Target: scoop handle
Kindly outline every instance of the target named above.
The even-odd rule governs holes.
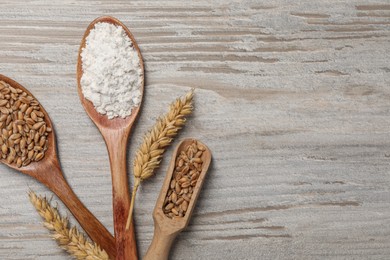
[[[178,233],[173,233],[169,234],[162,232],[159,226],[160,225],[155,225],[154,231],[154,235],[150,246],[146,254],[143,259],[144,260],[167,260],[169,255],[170,249]]]

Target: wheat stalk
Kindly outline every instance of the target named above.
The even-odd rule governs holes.
[[[29,197],[31,202],[39,214],[44,220],[44,226],[52,232],[52,237],[57,241],[58,245],[68,252],[72,256],[76,259],[99,260],[108,260],[109,258],[106,252],[95,243],[90,242],[75,226],[69,228],[70,225],[67,217],[61,217],[57,208],[50,205],[50,201],[46,197],[38,196],[33,191],[29,191]]]
[[[131,223],[136,193],[141,182],[146,179],[150,178],[153,174],[153,171],[159,166],[161,159],[166,147],[170,144],[179,131],[184,125],[186,121],[185,116],[192,114],[193,106],[192,102],[194,89],[187,93],[184,97],[176,99],[170,106],[168,113],[158,119],[151,131],[146,134],[141,145],[136,154],[134,162],[134,169],[133,173],[134,177],[134,184],[131,201],[129,213],[126,225],[126,229],[128,229]]]

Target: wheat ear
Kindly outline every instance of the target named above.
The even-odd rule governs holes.
[[[69,219],[65,217],[61,217],[57,208],[50,205],[50,201],[46,197],[38,196],[33,191],[29,191],[29,197],[31,202],[39,214],[44,220],[44,226],[52,232],[52,237],[57,241],[58,245],[68,252],[72,256],[76,259],[98,260],[108,260],[109,258],[106,252],[95,243],[92,243],[74,226],[70,228]]]
[[[140,184],[143,180],[147,179],[153,175],[153,171],[159,166],[161,159],[166,147],[170,144],[179,131],[184,125],[186,121],[185,117],[193,112],[193,103],[192,103],[194,91],[193,89],[183,97],[177,99],[170,105],[169,112],[163,116],[159,117],[152,129],[145,136],[142,144],[139,148],[135,156],[133,173],[134,177],[134,184],[131,201],[130,208],[126,225],[126,229],[128,229],[131,223],[136,193]]]

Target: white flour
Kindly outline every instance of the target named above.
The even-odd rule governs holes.
[[[117,26],[107,23],[97,23],[86,38],[86,45],[81,54],[83,74],[81,81],[82,92],[85,98],[92,102],[96,110],[101,114],[106,114],[110,120],[118,116],[124,118],[130,115],[133,108],[139,106],[141,99],[141,83],[142,73],[139,56],[133,45],[132,41],[127,35],[121,26]]]

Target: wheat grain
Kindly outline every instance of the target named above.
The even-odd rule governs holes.
[[[7,163],[16,165],[18,167],[26,166],[32,162],[42,160],[48,147],[47,137],[52,130],[46,127],[45,114],[41,110],[40,104],[33,97],[23,90],[14,88],[4,81],[0,81],[0,123],[1,135],[0,133],[1,145],[0,158],[7,161]],[[32,151],[33,155],[28,155]]]
[[[169,112],[163,116],[159,118],[149,133],[145,135],[143,142],[136,154],[134,162],[134,184],[129,212],[126,227],[127,230],[131,223],[132,215],[136,193],[141,182],[146,179],[150,178],[153,174],[153,171],[159,166],[161,159],[166,147],[170,144],[179,131],[184,125],[186,121],[185,117],[193,112],[193,95],[194,91],[193,89],[183,97],[177,99],[170,105]]]
[[[72,256],[76,259],[103,260],[109,259],[107,253],[96,244],[91,242],[74,226],[70,228],[69,219],[61,216],[57,208],[50,205],[50,201],[45,197],[39,196],[32,191],[29,191],[29,197],[31,202],[39,214],[44,220],[44,226],[52,232],[52,237],[57,241],[58,245],[68,252]]]
[[[175,163],[175,167],[170,185],[163,204],[163,211],[167,217],[172,218],[184,217],[187,211],[191,197],[195,188],[202,169],[203,161],[201,157],[203,152],[204,147],[195,140],[191,144],[187,145],[176,158]]]

